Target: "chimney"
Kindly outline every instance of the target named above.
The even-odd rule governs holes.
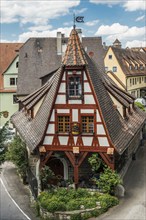
[[[76,29],[77,32],[81,42],[82,42],[82,30],[80,29]]]
[[[62,53],[62,41],[61,43],[62,39],[62,35],[61,32],[57,32],[57,55],[61,55]]]

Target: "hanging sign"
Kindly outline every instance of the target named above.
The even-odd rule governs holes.
[[[79,123],[76,122],[72,124],[72,134],[75,135],[79,135],[80,133],[80,127]]]
[[[114,148],[107,148],[107,154],[109,155],[113,155],[114,153]]]

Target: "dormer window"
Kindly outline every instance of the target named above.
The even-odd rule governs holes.
[[[136,71],[138,69],[138,65],[136,63],[135,67]]]
[[[140,70],[143,70],[144,68],[144,67],[141,63],[140,65]]]
[[[73,99],[75,98],[80,99],[82,95],[82,84],[81,75],[74,74],[70,76],[69,74],[68,79],[68,95],[69,99]]]
[[[132,65],[130,63],[129,68],[131,71],[132,69]]]

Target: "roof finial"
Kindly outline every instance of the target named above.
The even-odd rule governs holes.
[[[75,17],[73,17],[74,21],[73,26],[74,30],[76,28],[75,21],[76,23],[75,12],[73,16]]]

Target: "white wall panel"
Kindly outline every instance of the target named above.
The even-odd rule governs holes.
[[[69,109],[57,109],[57,113],[69,113],[70,112]]]
[[[71,104],[82,104],[82,100],[69,100],[68,103]]]
[[[93,137],[82,137],[84,146],[91,146],[92,145]]]
[[[77,140],[78,137],[77,136],[72,137],[74,138],[74,142],[76,146]]]
[[[91,92],[91,89],[89,83],[86,83],[85,81],[84,86],[84,92]]]
[[[87,77],[85,71],[84,74],[84,80],[87,80]]]
[[[104,147],[108,147],[109,145],[107,137],[98,137],[99,143],[99,145]]]
[[[59,90],[59,93],[66,93],[66,83],[61,83]]]
[[[61,145],[67,145],[68,141],[68,137],[64,136],[58,136],[59,140]]]
[[[66,74],[64,72],[62,79],[62,80],[66,80]]]
[[[93,114],[94,112],[94,110],[92,109],[81,109],[81,113],[88,113]]]
[[[52,114],[50,120],[52,122],[56,121],[55,120],[55,110],[53,108]]]
[[[55,132],[55,125],[53,124],[49,124],[47,130],[47,134],[54,134]]]
[[[102,135],[106,134],[105,131],[104,127],[102,126],[104,125],[99,125],[98,123],[97,128],[97,134],[101,134]]]
[[[73,109],[72,112],[72,118],[73,122],[78,122],[78,109]]]
[[[88,104],[95,104],[95,101],[93,95],[84,95],[84,98],[85,102],[83,103]]]
[[[56,103],[54,104],[66,104],[66,96],[64,95],[57,95]]]
[[[53,136],[45,136],[43,144],[50,145],[52,144]]]
[[[96,110],[96,118],[97,122],[101,122],[101,118],[99,114],[99,112],[100,111]]]

